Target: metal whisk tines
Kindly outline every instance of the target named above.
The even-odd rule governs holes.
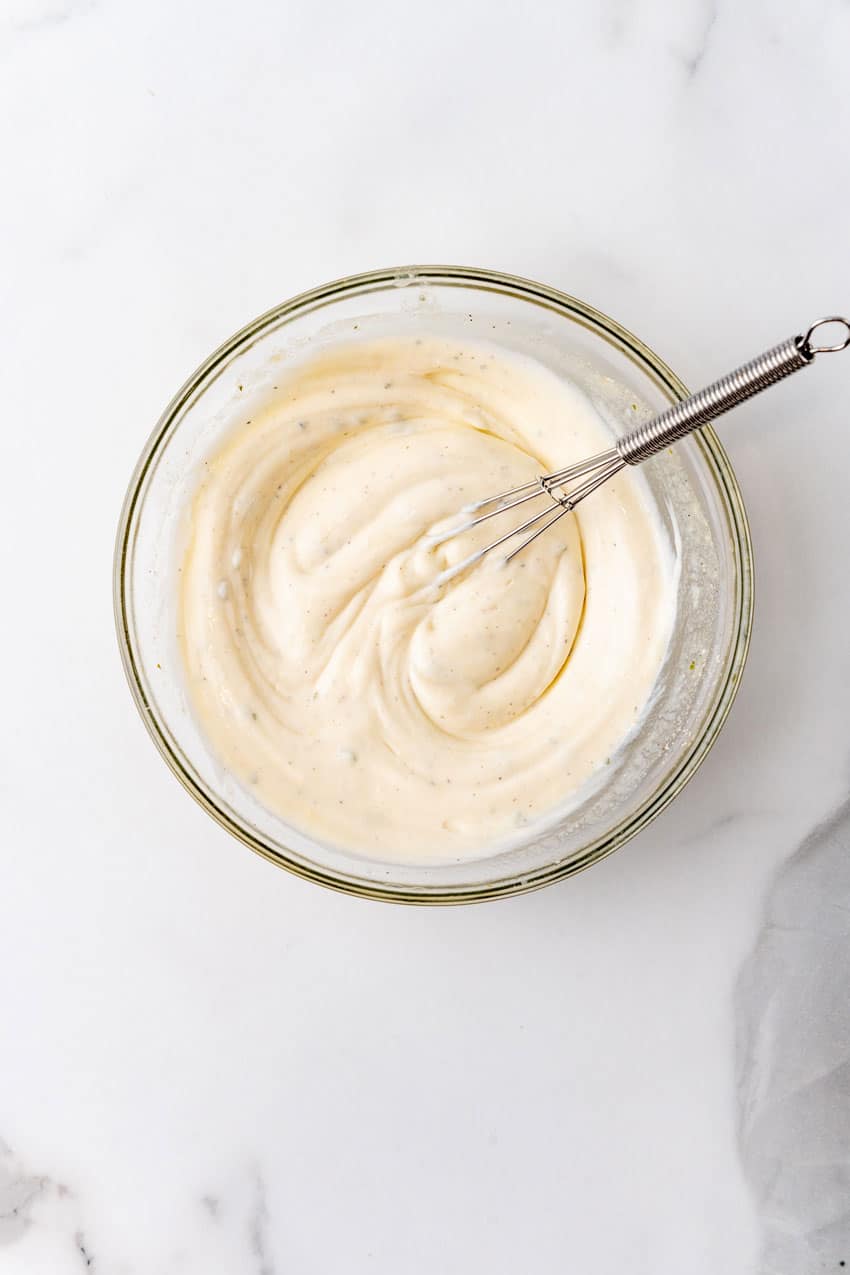
[[[498,495],[464,506],[460,513],[479,515],[430,538],[433,545],[437,545],[468,531],[496,516],[545,496],[550,499],[545,508],[443,573],[439,580],[444,582],[479,561],[484,555],[526,532],[531,533],[506,555],[507,563],[574,508],[583,499],[625,466],[626,462],[615,447],[571,466],[528,482]],[[578,479],[585,479],[569,493],[558,489]]]
[[[816,320],[802,336],[794,336],[688,398],[682,400],[618,440],[615,446],[583,461],[529,481],[510,490],[463,507],[461,515],[477,515],[429,538],[434,547],[477,527],[490,519],[541,498],[549,498],[544,508],[442,573],[436,581],[441,585],[475,564],[490,552],[521,536],[525,537],[505,556],[508,563],[588,496],[627,465],[637,465],[747,399],[813,362],[816,354],[843,350],[850,346],[850,320],[835,316]],[[814,333],[823,326],[838,324],[845,330],[840,338],[831,344],[813,345]]]

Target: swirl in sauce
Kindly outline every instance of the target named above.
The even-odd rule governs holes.
[[[439,547],[427,539],[464,506],[611,445],[606,427],[580,392],[532,361],[489,346],[392,339],[340,344],[301,364],[281,379],[273,401],[234,428],[206,465],[193,504],[181,577],[180,637],[192,705],[215,754],[271,810],[312,837],[373,857],[417,861],[471,857],[489,852],[523,827],[566,809],[632,731],[651,694],[668,646],[675,602],[675,568],[643,479],[627,469],[505,566],[499,551],[440,586],[436,577],[506,528],[510,513]]]

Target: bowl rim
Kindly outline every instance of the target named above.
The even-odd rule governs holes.
[[[580,872],[618,849],[657,818],[695,774],[715,742],[735,699],[750,645],[753,613],[753,559],[750,529],[741,491],[724,447],[710,425],[692,435],[716,485],[728,520],[734,563],[733,634],[726,673],[703,717],[701,727],[681,760],[637,810],[570,858],[529,872],[484,883],[432,886],[401,885],[358,878],[281,852],[221,807],[208,787],[185,768],[168,739],[168,729],[145,690],[131,617],[128,573],[137,514],[141,508],[147,478],[180,413],[203,388],[211,372],[266,330],[342,297],[402,285],[468,286],[513,296],[550,309],[588,329],[615,346],[676,402],[690,393],[682,381],[651,348],[610,316],[559,289],[518,276],[485,268],[444,265],[411,265],[373,270],[344,277],[303,292],[262,313],[223,342],[192,373],[169,402],[147,440],[131,476],[119,518],[113,564],[113,606],[121,660],[136,708],[163,758],[184,787],[223,828],[261,856],[307,880],[350,895],[405,904],[457,904],[479,902],[526,893]]]

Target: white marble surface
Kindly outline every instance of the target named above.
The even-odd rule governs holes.
[[[7,0],[0,11],[4,400],[2,487],[2,890],[0,894],[0,1270],[3,1275],[352,1275],[515,1275],[727,1275],[812,1275],[850,1261],[848,1068],[850,703],[847,560],[850,357],[833,357],[723,425],[752,519],[759,576],[752,655],[737,705],[716,749],[681,799],[636,842],[581,877],[522,899],[458,910],[406,910],[339,897],[286,876],[232,842],[185,796],[152,749],[127,696],[112,634],[111,543],[124,487],[143,439],[176,385],[225,335],[287,294],[354,270],[415,260],[485,264],[544,279],[597,304],[645,337],[694,385],[849,301],[850,6],[843,0],[658,0],[515,4],[167,3],[163,0]]]

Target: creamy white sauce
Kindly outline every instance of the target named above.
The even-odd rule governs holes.
[[[300,365],[279,382],[273,401],[234,428],[206,465],[195,497],[181,574],[180,635],[191,701],[214,753],[269,809],[316,839],[375,857],[413,861],[477,856],[577,800],[633,730],[652,693],[670,637],[675,604],[675,568],[644,482],[630,469],[611,481],[506,566],[499,551],[455,578],[435,585],[442,573],[543,504],[526,506],[441,545],[429,538],[468,504],[611,446],[608,430],[581,394],[540,365],[494,347],[396,339],[338,345]]]

